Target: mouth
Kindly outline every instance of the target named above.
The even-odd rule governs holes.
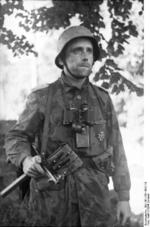
[[[90,65],[88,64],[83,64],[79,65],[79,67],[90,68]]]

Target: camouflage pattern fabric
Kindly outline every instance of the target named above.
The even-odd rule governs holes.
[[[89,81],[87,80],[81,89],[76,88],[67,83],[63,75],[57,81],[43,88],[36,89],[29,95],[26,106],[17,123],[9,132],[6,138],[6,142],[5,146],[8,160],[20,167],[24,158],[31,154],[31,145],[34,141],[36,136],[38,136],[39,151],[42,135],[42,130],[49,86],[53,93],[51,109],[51,113],[49,119],[49,131],[47,149],[47,155],[51,154],[63,143],[67,144],[77,153],[84,163],[78,170],[65,177],[66,178],[56,185],[43,179],[37,180],[32,179],[30,183],[30,190],[29,207],[36,217],[47,220],[48,226],[67,227],[79,226],[84,227],[99,227],[101,226],[112,227],[115,217],[112,218],[109,201],[108,178],[106,173],[95,167],[93,159],[106,152],[108,146],[111,146],[113,150],[114,172],[112,177],[115,191],[117,192],[120,200],[129,200],[130,180],[129,172],[126,158],[121,136],[115,111],[109,95],[106,91],[95,86],[97,93],[101,100],[101,107]],[[89,130],[89,139],[90,143],[89,147],[77,147],[75,141],[74,135],[71,127],[64,124],[64,112],[66,108],[66,103],[70,105],[74,105],[79,102],[88,103],[89,112],[93,113],[89,118],[90,123]]]

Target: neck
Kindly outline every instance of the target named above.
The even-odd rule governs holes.
[[[84,78],[78,77],[80,78],[70,75],[72,74],[66,73],[68,74],[64,73],[66,83],[70,85],[71,86],[76,87],[80,89],[81,89],[85,81],[86,81],[87,77],[82,77]]]

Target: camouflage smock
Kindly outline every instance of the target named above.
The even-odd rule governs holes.
[[[112,177],[115,191],[117,192],[120,200],[129,200],[130,180],[126,158],[115,112],[109,95],[106,91],[91,84],[88,80],[83,84],[82,89],[70,86],[65,80],[63,76],[55,82],[43,88],[34,90],[29,96],[27,101],[26,106],[17,123],[9,132],[6,138],[6,150],[8,159],[17,166],[19,167],[26,156],[31,155],[31,144],[34,140],[37,134],[42,138],[42,130],[45,113],[46,102],[49,88],[53,90],[53,94],[49,119],[49,131],[47,149],[47,153],[53,153],[58,147],[60,142],[64,142],[70,145],[74,151],[78,154],[83,161],[84,165],[73,173],[68,176],[57,185],[50,183],[42,183],[32,179],[30,183],[30,191],[29,206],[32,211],[36,213],[35,215],[45,220],[48,226],[67,227],[80,226],[85,227],[112,226],[112,219],[109,201],[108,178],[107,174],[99,169],[94,167],[91,160],[98,157],[106,150],[108,146],[113,146],[113,159],[115,167],[113,176]],[[71,127],[67,127],[63,124],[64,118],[64,111],[66,107],[66,103],[73,103],[83,101],[88,102],[88,108],[93,111],[92,118],[92,124],[89,129],[90,141],[90,146],[87,148],[77,148],[76,146]],[[99,103],[97,95],[99,96],[100,101]]]

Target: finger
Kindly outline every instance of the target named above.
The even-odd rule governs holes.
[[[35,164],[35,169],[38,173],[43,174],[45,174],[45,172],[42,167],[38,164]]]
[[[117,210],[117,220],[119,223],[120,219],[120,210]]]
[[[40,171],[35,168],[32,169],[30,169],[29,173],[28,171],[28,175],[29,175],[34,178],[38,178],[46,174],[45,173],[45,172],[40,173],[42,172],[38,172]]]
[[[122,226],[124,216],[120,210],[119,209],[117,216],[118,223]]]
[[[127,220],[127,216],[125,215],[124,214],[122,218],[121,225],[125,226],[124,225],[126,224]]]
[[[30,168],[27,169],[26,174],[29,176],[36,178],[44,174],[45,172],[44,171],[39,164],[35,163],[33,163],[31,167],[30,165]]]
[[[36,174],[38,173],[31,169],[27,171],[26,175],[29,176],[33,178],[37,178],[39,174]]]

